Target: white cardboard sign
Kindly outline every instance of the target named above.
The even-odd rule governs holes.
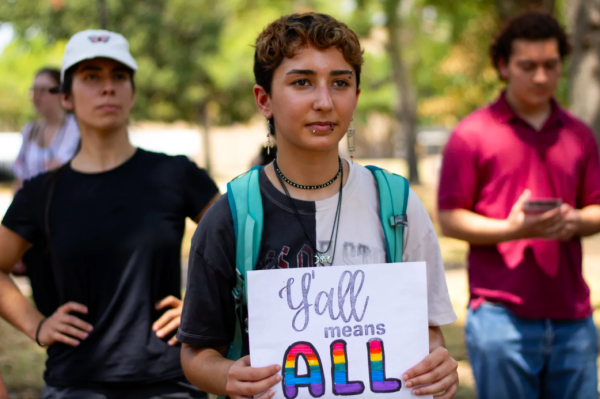
[[[341,396],[359,396],[371,398],[414,398],[411,388],[406,388],[401,378],[403,373],[420,362],[429,353],[426,270],[424,262],[391,264],[287,269],[252,271],[248,273],[248,317],[251,363],[254,368],[277,364],[281,365],[282,382],[275,387],[277,391],[274,397],[279,399],[334,398]]]

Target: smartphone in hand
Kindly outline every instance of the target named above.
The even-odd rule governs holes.
[[[558,198],[547,198],[545,199],[536,199],[530,200],[525,202],[524,207],[524,213],[530,215],[541,214],[556,208],[560,207],[562,204],[562,199]]]

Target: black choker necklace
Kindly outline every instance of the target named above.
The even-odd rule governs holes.
[[[343,169],[342,164],[341,158],[339,158],[339,168],[337,174],[329,181],[323,184],[319,185],[303,185],[297,184],[291,181],[287,178],[283,174],[278,167],[277,160],[274,161],[274,166],[275,170],[281,179],[292,186],[297,188],[310,190],[319,189],[327,187],[335,182],[341,174]]]

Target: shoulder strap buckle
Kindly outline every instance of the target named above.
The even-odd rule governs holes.
[[[392,227],[396,227],[400,225],[404,225],[404,226],[408,227],[408,219],[407,215],[403,214],[405,215],[394,215],[390,217],[389,222]]]

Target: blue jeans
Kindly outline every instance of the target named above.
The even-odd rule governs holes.
[[[465,332],[467,348],[476,383],[476,388],[479,399],[598,399],[598,385],[596,360],[598,353],[598,336],[592,317],[578,321],[528,320],[517,317],[503,306],[484,302],[477,310],[469,308]]]

